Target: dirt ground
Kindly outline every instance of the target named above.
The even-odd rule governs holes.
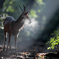
[[[57,52],[54,52],[54,53],[36,53],[36,55],[34,54],[34,57],[33,54],[31,54],[31,52],[19,52],[17,53],[17,57],[15,52],[15,49],[11,49],[11,51],[9,49],[7,53],[6,52],[3,52],[3,46],[2,45],[0,45],[0,59],[59,59],[59,52],[57,53]],[[30,56],[29,56],[30,55]],[[34,58],[35,57],[35,58]]]
[[[11,52],[9,49],[7,53],[5,52],[3,52],[3,47],[4,46],[0,45],[0,59],[35,59],[40,57],[36,57],[34,58],[32,54],[29,58],[28,56],[32,53],[26,52],[18,52],[17,57],[16,56],[15,49],[11,49]],[[41,57],[39,58],[41,58],[45,59],[44,58],[43,56]],[[39,55],[39,53],[36,54]],[[41,53],[40,55],[42,55]]]

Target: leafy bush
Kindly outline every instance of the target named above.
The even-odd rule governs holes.
[[[59,41],[59,28],[57,31],[53,31],[55,32],[51,34],[55,36],[54,37],[49,39],[51,40],[49,41],[45,44],[49,44],[49,47],[46,49],[54,49],[55,46],[58,45]]]

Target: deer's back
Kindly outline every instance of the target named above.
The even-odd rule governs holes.
[[[15,22],[15,19],[12,17],[6,17],[4,20],[3,24],[4,26],[4,31],[8,32],[12,31],[8,29],[12,29],[10,27],[14,26],[13,25],[9,25],[14,22]]]
[[[3,24],[4,26],[9,23],[13,21],[14,21],[16,20],[12,17],[6,17],[4,20]]]

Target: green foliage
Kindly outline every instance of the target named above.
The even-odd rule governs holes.
[[[30,15],[28,16],[32,17],[37,18],[36,11],[32,9],[31,8]]]
[[[40,13],[42,11],[40,10],[36,10]]]
[[[43,0],[36,0],[37,3],[41,5],[45,5],[44,4]]]
[[[50,38],[50,42],[49,40],[46,44],[49,44],[49,47],[46,49],[54,49],[55,46],[58,45],[59,41],[59,28],[57,31],[53,31],[55,32],[51,34],[56,36],[52,37],[54,38]]]
[[[14,8],[13,10],[12,6],[9,6],[7,10],[6,8],[6,12],[14,12]]]
[[[40,13],[43,9],[42,8],[43,6],[42,5],[44,4],[43,0],[35,0],[35,4],[32,6],[35,7],[31,9],[29,15],[31,17],[35,18],[39,18],[38,14],[36,13]],[[36,8],[36,9],[35,10],[35,8]]]
[[[46,17],[44,16],[41,18],[44,20],[46,20]]]
[[[27,6],[25,5],[27,4],[29,0],[25,0],[25,2],[24,4],[24,0],[7,0],[9,1],[5,0],[4,5],[3,3],[3,7],[4,13],[8,13],[6,14],[10,15],[16,19],[18,18],[22,11],[20,10],[19,9],[19,4],[22,8],[23,10],[23,5]]]

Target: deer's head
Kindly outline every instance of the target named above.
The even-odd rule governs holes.
[[[22,10],[22,7],[21,9],[20,4],[19,6],[22,12],[21,17],[25,18],[23,19],[28,19],[30,22],[31,24],[31,21],[28,15],[28,12],[26,12],[25,7],[23,4],[24,10]]]

